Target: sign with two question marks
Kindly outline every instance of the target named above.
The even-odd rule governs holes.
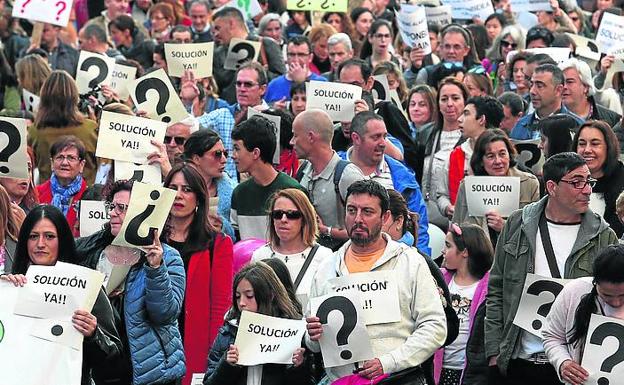
[[[87,200],[80,200],[80,236],[83,237],[88,236],[102,229],[103,225],[109,221],[110,217],[105,208],[105,201]]]
[[[169,76],[182,77],[186,69],[194,73],[195,78],[202,78],[212,76],[214,42],[209,42],[205,43],[195,43],[187,44],[165,43],[165,52],[168,72]]]
[[[512,140],[512,142],[515,146],[518,154],[516,157],[516,163],[521,167],[523,166],[529,169],[536,175],[541,175],[544,162],[545,162],[544,155],[539,147],[540,139],[533,139],[531,140]]]
[[[178,122],[184,119],[189,115],[180,99],[167,74],[163,69],[159,69],[129,83],[128,88],[132,99],[138,110],[142,110],[147,112],[147,117],[170,124]]]
[[[147,156],[158,149],[150,142],[153,140],[162,143],[166,132],[167,126],[164,122],[128,115],[107,111],[103,111],[101,117],[96,152],[96,156],[98,157],[142,164],[147,163]]]
[[[26,139],[27,135],[26,122],[24,119],[0,117],[0,177],[8,177],[24,179],[30,178],[28,167],[28,159]]]
[[[139,182],[135,182],[132,189],[130,201],[125,218],[119,233],[113,241],[113,245],[138,248],[152,245],[154,241],[154,233],[157,229],[159,237],[161,233],[176,195],[176,191],[167,188],[154,186]]]
[[[110,86],[117,94],[120,100],[125,101],[129,98],[128,84],[136,79],[136,75],[137,69],[136,67],[121,65],[122,64],[115,64],[111,77],[110,82]]]
[[[513,323],[528,332],[538,337],[542,338],[542,331],[545,327],[546,323],[546,318],[556,298],[566,284],[570,280],[562,279],[558,279],[540,276],[535,274],[529,273],[526,278],[522,296]]]
[[[97,86],[110,84],[113,71],[115,64],[115,59],[107,56],[90,52],[81,49],[76,74],[76,81],[79,93],[84,94],[92,90]]]
[[[12,17],[26,19],[33,21],[37,21],[65,27],[68,25],[70,14],[72,7],[73,0],[54,0],[50,1],[42,0],[14,0],[13,7]]]
[[[323,328],[323,333],[319,341],[325,367],[335,367],[374,358],[369,336],[363,318],[361,293],[354,290],[349,290],[340,293],[311,298],[310,302],[312,314],[319,318]]]
[[[301,319],[284,319],[247,311],[243,311],[240,318],[237,336],[234,345],[236,345],[239,351],[238,365],[248,366],[271,363],[278,364],[292,364],[292,356],[296,349],[300,347],[306,330],[306,321]]]
[[[257,61],[261,48],[261,41],[256,41],[246,40],[238,38],[232,38],[228,50],[224,64],[224,68],[228,70],[237,70],[243,64],[250,61]]]
[[[590,374],[584,385],[613,385],[620,384],[624,375],[624,332],[624,321],[592,313],[583,350],[582,365]]]
[[[114,177],[115,181],[122,180],[130,180],[130,179],[147,184],[158,185],[162,185],[162,174],[160,166],[158,163],[152,164],[143,164],[120,161],[114,160]]]
[[[336,12],[347,12],[348,4],[348,0],[287,0],[287,10],[313,11]]]

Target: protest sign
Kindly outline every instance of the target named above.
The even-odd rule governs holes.
[[[397,23],[404,43],[411,48],[419,48],[424,50],[424,54],[428,54],[431,53],[431,46],[427,24],[427,20],[424,7],[417,7],[415,11],[410,13],[403,11],[395,12]]]
[[[453,19],[470,20],[474,17],[477,17],[482,20],[486,20],[488,16],[494,12],[492,4],[490,0],[443,0],[442,3],[451,7]]]
[[[570,48],[566,47],[550,47],[546,48],[536,48],[526,49],[522,52],[528,52],[534,54],[538,54],[542,53],[547,55],[551,57],[558,65],[566,61],[570,58],[571,52]],[[507,63],[509,63],[513,57],[520,51],[514,50],[508,53],[506,60]]]
[[[395,322],[399,321],[401,317],[398,285],[395,277],[391,271],[377,271],[373,272],[352,274],[346,276],[329,279],[329,282],[334,292],[339,293],[346,290],[358,290],[362,299],[362,315],[366,325],[378,324]]]
[[[347,12],[348,4],[348,0],[287,0],[287,9],[290,10],[312,11],[335,12]]]
[[[615,56],[618,58],[624,59],[624,16],[620,16],[607,12],[603,13],[603,14],[601,23],[596,34],[596,42],[602,53]]]
[[[329,82],[313,81],[309,81],[306,86],[307,109],[316,108],[321,109],[327,112],[333,121],[351,121],[355,114],[355,101],[361,99],[362,92],[362,88],[354,85]]]
[[[574,51],[576,55],[582,57],[596,61],[599,61],[601,56],[600,51],[595,40],[587,38],[583,36],[570,33],[565,34],[574,42],[575,46],[575,51]]]
[[[162,121],[170,124],[178,122],[189,116],[169,78],[163,69],[159,69],[129,83],[128,88],[131,97],[137,109],[146,111],[149,118]]]
[[[545,161],[543,153],[539,147],[540,139],[522,140],[511,140],[516,148],[518,154],[516,160],[517,165],[525,167],[529,169],[536,175],[541,175],[544,162]],[[573,135],[571,131],[570,135]]]
[[[401,100],[396,89],[392,90],[390,90],[390,99],[401,112],[406,119],[407,120],[409,120],[407,113],[403,107]]]
[[[232,70],[236,70],[243,64],[249,61],[257,61],[261,48],[261,41],[254,41],[237,38],[232,38],[228,50],[224,64],[224,69]]]
[[[111,77],[110,84],[111,88],[116,92],[120,100],[124,101],[128,99],[129,95],[128,87],[129,83],[135,80],[136,76],[137,68],[135,67],[127,66],[119,64],[115,64]]]
[[[387,76],[385,73],[380,75],[374,75],[373,78],[374,80],[371,92],[376,103],[379,101],[390,101],[391,99],[389,86]]]
[[[45,0],[14,0],[13,7],[12,17],[26,19],[56,25],[64,28],[68,26],[69,18],[71,13],[73,0],[63,0],[48,2]]]
[[[164,122],[128,115],[107,111],[103,111],[101,116],[99,132],[96,150],[96,156],[111,159],[143,164],[147,162],[147,156],[157,149],[151,143],[152,140],[162,143],[166,132],[167,126]]]
[[[452,10],[450,6],[446,5],[445,6],[429,7],[425,7],[425,11],[427,23],[436,24],[440,26],[445,26],[452,23]]]
[[[15,287],[12,283],[0,280],[0,360],[3,364],[0,376],[2,385],[35,385],[48,384],[81,385],[83,346],[76,349],[63,344],[36,337],[31,334],[34,326],[40,320],[35,318],[16,315],[13,311],[19,301],[20,293],[27,289],[23,287]],[[42,370],[34,370],[33,363]]]
[[[510,2],[514,12],[528,12],[545,11],[552,12],[552,8],[549,0],[511,0]]]
[[[507,217],[519,207],[520,181],[519,177],[472,176],[471,176],[467,176],[464,180],[468,212],[469,216],[484,216],[488,212],[493,210],[503,217]]]
[[[325,367],[333,367],[366,360],[374,357],[368,333],[363,319],[361,293],[349,289],[338,294],[330,294],[310,299],[311,313],[320,319],[323,329],[323,333],[319,341]]]
[[[520,301],[513,323],[519,327],[536,336],[542,338],[541,332],[547,326],[546,318],[557,296],[563,288],[570,280],[545,277],[530,273],[526,276],[525,282]]]
[[[27,111],[35,115],[37,114],[40,101],[40,97],[33,93],[32,93],[24,88],[22,88],[22,97]]]
[[[585,385],[597,385],[620,384],[624,375],[624,365],[620,364],[624,361],[624,321],[616,318],[612,318],[597,314],[591,314],[589,325],[586,336],[581,363],[583,368],[589,372],[588,379],[582,383]]]
[[[296,349],[300,347],[306,328],[306,320],[298,319],[284,319],[247,311],[243,311],[240,318],[237,336],[235,342],[239,352],[238,365],[248,366],[271,363],[280,364],[292,364],[292,356]]]
[[[165,53],[168,71],[168,75],[176,77],[182,77],[185,70],[193,71],[195,78],[202,78],[212,76],[214,42],[207,42],[203,43],[190,43],[185,44],[171,43],[165,43]]]
[[[80,200],[80,237],[88,236],[102,229],[102,226],[110,220],[110,217],[105,208],[105,201],[84,200]]]
[[[242,12],[244,19],[251,19],[263,12],[258,0],[232,0],[221,7],[213,10],[212,13],[215,14],[221,9],[227,7],[233,7],[238,9]]]
[[[27,152],[27,145],[26,141],[27,135],[26,122],[24,119],[0,117],[0,177],[8,177],[24,179],[30,179],[30,174],[28,168],[28,162],[29,158]]]
[[[98,86],[110,84],[112,74],[115,64],[115,59],[107,56],[90,52],[81,49],[76,71],[76,83],[80,94],[83,94],[87,93]]]
[[[607,72],[602,90],[608,89],[609,87],[613,87],[613,79],[616,73],[620,72],[624,72],[624,60],[620,59],[615,59],[613,63]]]
[[[148,184],[160,186],[162,183],[162,173],[160,165],[158,163],[152,164],[139,164],[115,160],[114,177],[115,181],[122,180],[130,180],[130,179]]]
[[[154,186],[139,182],[134,182],[128,207],[125,218],[119,233],[112,242],[113,245],[141,248],[145,246],[153,245],[154,239],[154,232],[157,230],[160,236],[165,223],[176,195],[176,191],[167,188]]]
[[[277,116],[260,112],[252,108],[248,108],[247,113],[248,111],[247,118],[256,115],[260,115],[272,122],[274,126],[274,131],[276,138],[276,146],[273,158],[273,164],[280,164],[280,137],[281,117]]]

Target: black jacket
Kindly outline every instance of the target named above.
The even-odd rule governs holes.
[[[600,193],[604,193],[604,198],[606,206],[605,211],[603,216],[605,220],[610,226],[619,238],[621,237],[624,232],[624,227],[617,216],[615,208],[615,203],[619,195],[624,189],[624,164],[619,161],[615,169],[610,175],[606,175],[599,179],[592,192]]]
[[[606,122],[613,128],[616,124],[622,120],[622,116],[616,112],[606,108],[596,103],[594,96],[588,98],[592,106],[592,111],[591,120],[601,120]]]

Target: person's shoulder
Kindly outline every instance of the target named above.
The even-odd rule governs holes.
[[[322,81],[328,81],[326,77],[313,73],[312,72],[309,80]]]
[[[282,172],[279,172],[277,178],[276,177],[276,182],[284,188],[290,188],[288,187],[297,188],[303,190],[303,188],[299,182],[297,180]]]

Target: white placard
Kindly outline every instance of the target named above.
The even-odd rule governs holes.
[[[238,365],[248,366],[271,363],[280,364],[292,364],[292,356],[296,349],[301,346],[306,328],[305,320],[284,319],[247,311],[243,311],[240,318],[237,336],[235,342],[239,352]]]
[[[591,314],[590,321],[585,340],[582,361],[582,367],[589,372],[589,378],[582,384],[591,385],[620,384],[624,375],[624,356],[624,321],[619,319],[604,316],[596,314]]]
[[[0,117],[0,177],[8,177],[24,179],[29,179],[27,145],[26,139],[27,137],[26,120],[16,118]]]
[[[112,75],[115,64],[115,59],[107,56],[90,52],[85,50],[81,50],[76,72],[76,82],[79,93],[84,94],[90,91],[98,85],[110,85]]]
[[[40,97],[33,93],[32,93],[24,88],[22,88],[22,97],[27,111],[33,114],[34,115],[36,115],[38,111],[40,101]]]
[[[386,74],[379,75],[374,75],[373,78],[374,80],[371,92],[376,103],[379,101],[391,101],[390,90]]]
[[[128,88],[131,97],[137,109],[146,111],[148,117],[168,123],[172,124],[180,121],[188,117],[189,115],[179,97],[169,78],[163,69],[159,69],[129,83]]]
[[[330,294],[310,299],[311,313],[320,319],[323,329],[323,333],[319,341],[325,367],[334,367],[370,359],[374,357],[369,337],[362,314],[362,302],[359,291],[350,290],[335,294]]]
[[[103,111],[101,116],[99,132],[96,150],[96,156],[111,159],[143,164],[147,162],[147,156],[157,149],[150,141],[153,140],[162,143],[166,132],[167,126],[164,122],[128,115],[107,111]]]
[[[419,48],[424,49],[424,53],[427,54],[431,53],[431,45],[428,31],[426,13],[424,7],[417,7],[416,12],[407,13],[402,10],[398,12],[395,11],[397,24],[404,43],[412,48]]]
[[[190,385],[203,385],[203,379],[205,375],[204,373],[193,373]]]
[[[465,188],[469,216],[485,216],[487,212],[494,210],[502,217],[508,217],[511,213],[519,208],[520,182],[520,177],[471,176],[465,177]]]
[[[109,221],[110,221],[110,217],[105,208],[105,201],[84,200],[80,200],[80,237],[85,237],[93,234],[96,232],[101,230],[103,225]]]
[[[522,52],[528,52],[534,54],[538,54],[542,53],[547,55],[551,57],[558,65],[566,61],[570,58],[571,52],[570,48],[566,47],[551,47],[547,48],[536,48],[526,49]],[[519,51],[513,50],[508,53],[506,60],[508,64]]]
[[[510,0],[511,6],[514,12],[519,12],[524,11],[524,12],[547,11],[552,12],[552,8],[549,0]]]
[[[624,17],[613,14],[605,11],[603,14],[601,23],[596,34],[596,42],[602,53],[608,54],[612,54],[617,57],[624,59]]]
[[[306,91],[307,109],[318,108],[327,112],[333,121],[347,122],[352,120],[355,115],[355,101],[361,99],[362,91],[361,87],[353,85],[330,82],[311,81],[306,84]]]
[[[154,241],[154,231],[158,230],[159,237],[161,233],[176,195],[176,191],[167,188],[150,185],[139,182],[134,182],[128,207],[125,218],[119,233],[112,242],[112,245],[141,248],[142,247],[151,245]]]
[[[425,7],[426,16],[428,23],[435,24],[442,26],[444,26],[452,23],[452,10],[450,6],[444,5],[445,6],[431,7]]]
[[[224,65],[224,69],[231,70],[237,70],[243,64],[249,61],[257,61],[261,48],[261,41],[254,41],[237,38],[232,38],[228,50]]]
[[[158,163],[152,164],[137,164],[129,162],[119,161],[115,160],[114,177],[115,181],[122,180],[130,180],[130,179],[152,185],[158,186],[162,185],[162,173],[160,165]]]
[[[128,85],[136,79],[136,75],[137,69],[136,67],[121,65],[122,64],[115,64],[111,77],[110,84],[111,88],[116,92],[120,100],[125,101],[128,99],[129,95]]]
[[[599,61],[601,56],[600,51],[597,44],[595,40],[586,38],[586,37],[570,33],[565,33],[569,38],[574,41],[575,45],[575,51],[574,51],[576,55],[582,57],[596,61]]]
[[[256,16],[263,12],[258,0],[248,0],[242,1],[236,0],[232,0],[220,8],[213,10],[213,14],[217,13],[221,8],[228,7],[233,7],[238,9],[242,12],[244,19],[251,19]]]
[[[522,140],[512,140],[512,142],[516,148],[518,154],[516,157],[516,161],[517,165],[529,168],[534,175],[541,175],[544,162],[545,162],[544,155],[539,147],[540,139]]]
[[[188,44],[168,43],[164,45],[168,72],[169,76],[182,77],[185,70],[191,70],[196,78],[212,77],[213,61],[214,42],[206,42],[204,43],[192,43]]]
[[[475,16],[484,21],[490,14],[494,13],[494,9],[490,0],[443,0],[442,3],[451,7],[453,19],[470,20]]]
[[[545,277],[530,273],[528,273],[526,277],[521,299],[513,323],[528,332],[538,337],[542,338],[542,332],[547,324],[546,318],[551,308],[553,303],[563,288],[570,280]]]
[[[338,277],[330,279],[329,282],[334,292],[339,294],[344,291],[354,289],[359,291],[362,299],[362,314],[366,325],[389,323],[396,322],[401,319],[401,315],[397,281],[393,271],[389,270],[383,270],[374,272],[350,274],[346,276]]]
[[[20,18],[47,23],[63,27],[67,27],[72,7],[73,0],[48,1],[44,0],[15,0],[13,4],[13,9],[12,16],[16,18]]]
[[[280,164],[280,158],[281,151],[280,143],[281,119],[279,116],[268,114],[263,113],[258,111],[253,108],[248,108],[247,113],[248,111],[247,118],[255,115],[259,115],[265,117],[274,124],[274,131],[276,138],[276,146],[273,158],[273,164]]]

